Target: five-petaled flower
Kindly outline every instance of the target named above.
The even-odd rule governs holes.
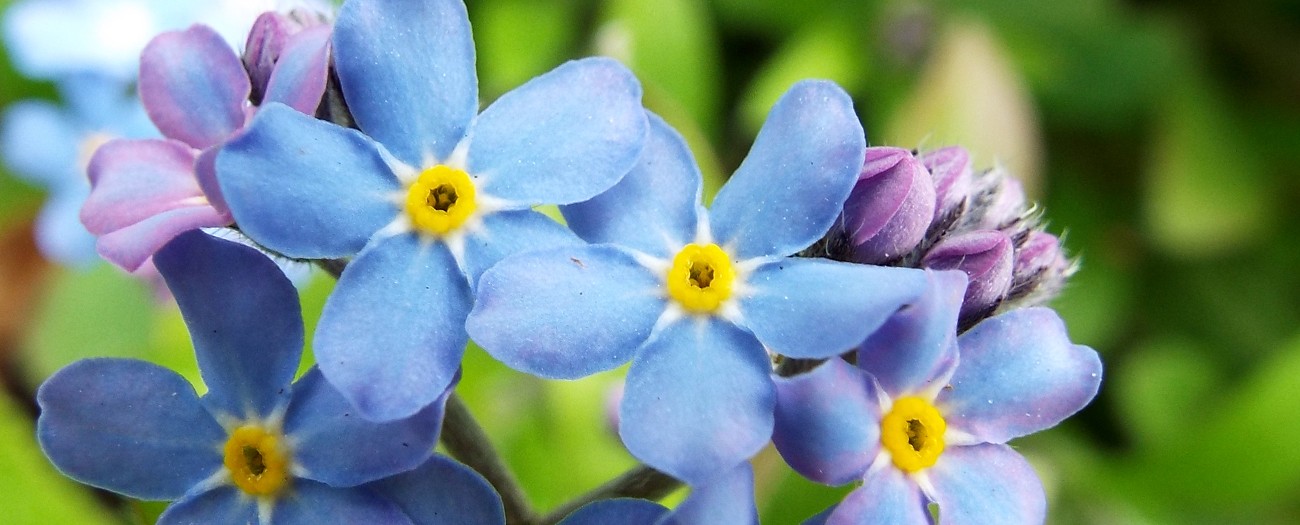
[[[154,257],[176,298],[190,331],[207,392],[200,398],[184,377],[144,361],[102,358],[79,361],[57,372],[39,390],[38,438],[45,453],[62,472],[79,481],[141,499],[178,499],[159,519],[164,524],[207,523],[313,524],[320,523],[463,523],[501,516],[500,500],[479,476],[448,459],[430,456],[442,417],[443,403],[435,403],[410,418],[381,424],[366,421],[313,369],[293,383],[303,344],[303,327],[295,289],[270,259],[250,248],[195,231],[181,235]],[[429,509],[430,502],[458,500],[442,509]]]
[[[767,442],[771,431],[774,395],[768,351],[799,358],[825,358],[848,350],[924,289],[922,271],[789,257],[826,233],[854,184],[863,159],[865,140],[848,95],[831,82],[807,81],[796,85],[776,103],[747,157],[707,210],[700,204],[701,175],[682,137],[658,117],[651,116],[651,132],[641,162],[615,188],[590,201],[561,208],[572,229],[594,245],[565,247],[518,255],[485,272],[467,328],[477,343],[511,367],[546,378],[576,378],[632,361],[621,406],[620,434],[633,456],[695,486],[749,458]]]
[[[335,63],[344,97],[362,134],[271,105],[217,159],[219,183],[238,224],[254,240],[287,256],[305,258],[354,257],[323,310],[315,339],[320,369],[366,417],[379,420],[404,417],[431,403],[452,380],[467,342],[464,326],[479,275],[506,255],[524,250],[579,242],[565,227],[532,209],[536,204],[564,204],[586,200],[615,184],[635,164],[646,135],[638,82],[626,68],[611,59],[593,58],[566,63],[503,96],[479,115],[473,44],[464,5],[458,0],[353,0],[342,5],[334,30]]]
[[[960,271],[927,272],[930,286],[920,300],[901,310],[857,348],[858,368],[837,358],[804,375],[779,380],[774,443],[787,462],[804,477],[830,485],[864,481],[825,517],[825,524],[877,523],[930,523],[929,502],[937,503],[943,523],[1041,523],[1045,518],[1045,495],[1033,468],[1005,442],[1055,425],[1087,404],[1098,391],[1102,368],[1097,354],[1089,347],[1071,344],[1058,315],[1046,308],[1025,308],[989,318],[957,337],[956,329],[967,278]]]

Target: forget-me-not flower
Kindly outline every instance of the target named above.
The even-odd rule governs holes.
[[[442,417],[443,403],[435,403],[408,419],[380,424],[362,419],[315,368],[293,383],[303,344],[303,328],[297,295],[291,284],[271,261],[251,248],[194,231],[177,238],[157,254],[154,261],[169,284],[189,328],[207,393],[200,398],[181,375],[145,361],[99,358],[79,361],[55,373],[39,390],[38,442],[59,470],[79,481],[141,499],[177,499],[160,518],[160,523],[257,523],[264,524],[373,523],[409,523],[402,493],[447,482],[446,492],[467,499],[468,515],[490,513],[501,504],[493,492],[447,459],[429,460]],[[458,471],[432,480],[421,474],[392,478],[422,465],[429,469]]]
[[[87,178],[87,166],[94,151],[105,142],[118,137],[140,138],[158,135],[138,101],[128,93],[127,86],[116,80],[96,75],[85,74],[69,78],[59,86],[66,105],[61,107],[46,101],[26,100],[15,103],[6,110],[0,134],[0,159],[18,176],[46,189],[49,196],[36,221],[36,240],[43,254],[52,260],[65,265],[84,266],[98,259],[95,253],[95,238],[79,220],[79,211],[90,190]]]
[[[381,420],[407,416],[434,400],[455,375],[467,341],[464,325],[479,274],[505,256],[523,250],[579,242],[565,227],[530,208],[541,203],[566,204],[586,200],[612,186],[634,165],[647,133],[639,83],[625,67],[610,59],[592,58],[566,63],[501,97],[479,114],[473,44],[466,9],[460,0],[350,0],[342,5],[334,28],[334,61],[345,101],[362,133],[323,122],[272,104],[256,117],[244,135],[227,145],[216,161],[220,187],[239,227],[257,242],[289,257],[317,259],[353,257],[326,304],[314,338],[321,372],[367,417]]]
[[[1071,344],[1059,316],[1047,308],[1018,309],[985,320],[959,336],[955,334],[967,278],[959,271],[926,272],[931,285],[922,299],[900,311],[858,348],[858,368],[834,358],[807,374],[779,380],[774,444],[794,470],[812,480],[829,484],[864,481],[825,517],[825,524],[889,523],[930,524],[929,502],[937,503],[943,524],[1039,524],[1046,518],[1043,487],[1029,464],[1005,442],[1055,425],[1087,404],[1098,391],[1101,373],[1099,356],[1089,347]]]
[[[90,161],[89,172],[92,189],[81,210],[82,223],[98,238],[97,248],[103,257],[128,270],[134,270],[177,234],[194,228],[230,225],[231,217],[215,181],[213,162],[217,151],[232,137],[238,134],[256,108],[249,105],[250,77],[239,57],[213,29],[199,24],[184,31],[166,32],[154,38],[141,54],[139,91],[146,111],[166,139],[116,140],[103,145]],[[268,83],[265,100],[288,103],[298,111],[314,114],[326,85],[329,26],[319,25],[301,30],[286,43]]]
[[[755,525],[759,524],[754,497],[754,481],[752,467],[744,463],[715,478],[705,485],[694,487],[684,501],[674,509],[669,509],[657,503],[645,500],[630,498],[620,498],[599,500],[584,506],[563,519],[558,525]]]
[[[659,118],[651,116],[651,134],[639,163],[620,184],[593,200],[562,208],[572,230],[595,245],[566,247],[514,256],[484,273],[467,327],[474,340],[510,367],[547,378],[576,378],[631,362],[621,407],[619,433],[634,457],[695,486],[747,459],[769,441],[774,397],[769,352],[800,358],[824,358],[849,350],[925,287],[921,271],[788,257],[819,239],[836,219],[862,165],[866,141],[848,95],[831,82],[809,81],[795,85],[776,103],[747,157],[707,210],[700,205],[701,175],[682,137]]]

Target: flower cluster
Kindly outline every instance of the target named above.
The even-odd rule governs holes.
[[[1069,342],[1060,319],[1047,308],[1012,308],[1050,297],[1073,269],[1054,236],[1044,233],[1012,179],[993,172],[974,176],[964,151],[869,148],[850,97],[832,82],[797,82],[773,106],[748,155],[706,209],[700,171],[682,135],[641,105],[641,87],[631,72],[611,58],[585,58],[560,65],[481,108],[467,8],[458,0],[347,0],[334,17],[267,13],[253,27],[242,59],[203,25],[159,36],[143,50],[140,85],[145,108],[166,139],[109,142],[91,160],[92,192],[81,213],[105,256],[129,268],[153,256],[182,308],[209,391],[200,398],[178,375],[144,363],[101,359],[72,364],[41,387],[40,443],[55,464],[73,478],[134,497],[177,500],[162,517],[164,523],[568,523],[757,523],[750,458],[771,441],[796,471],[817,482],[865,484],[818,521],[928,523],[935,502],[942,522],[1042,522],[1046,501],[1032,469],[1005,442],[1053,426],[1090,402],[1102,375],[1095,351]],[[671,510],[626,491],[606,494],[564,516],[538,520],[519,504],[492,467],[471,470],[431,452],[469,339],[512,368],[547,379],[576,379],[631,363],[619,412],[618,435],[653,476],[692,486],[690,497]],[[258,252],[191,230],[228,224],[272,254],[316,262],[339,277],[313,335],[317,366],[293,383],[303,333],[293,288]],[[558,205],[563,224],[535,209]]]

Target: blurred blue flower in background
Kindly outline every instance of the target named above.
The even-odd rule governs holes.
[[[86,73],[71,76],[59,86],[66,102],[65,108],[44,100],[26,100],[13,104],[4,114],[0,129],[0,152],[6,165],[18,176],[46,190],[50,196],[37,221],[36,232],[38,245],[47,258],[65,265],[83,266],[95,261],[95,237],[88,232],[79,219],[79,211],[90,190],[85,169],[92,153],[101,145],[114,138],[142,138],[158,135],[136,97],[117,79]]]

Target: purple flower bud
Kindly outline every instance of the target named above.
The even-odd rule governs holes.
[[[921,262],[922,267],[940,270],[958,269],[966,273],[969,279],[960,314],[960,324],[965,326],[991,312],[1007,294],[1011,286],[1013,273],[1013,245],[1009,236],[998,230],[977,230],[945,239],[930,249]]]
[[[967,199],[971,191],[973,175],[969,154],[966,149],[959,146],[951,146],[923,153],[919,158],[923,165],[931,172],[935,188],[937,206],[935,212],[936,221],[945,214],[950,213]]]
[[[625,392],[625,381],[619,380],[609,387],[605,394],[606,398],[604,406],[604,416],[606,427],[613,436],[618,436],[620,421],[620,408]]]
[[[1042,231],[1034,230],[1029,233],[1024,243],[1016,250],[1013,273],[1015,282],[1024,282],[1041,273],[1063,271],[1070,266],[1069,260],[1065,258],[1058,237]]]
[[[865,162],[857,182],[845,204],[840,226],[853,247],[853,261],[871,264],[884,263],[898,258],[914,249],[923,238],[934,216],[935,191],[932,179],[924,167],[905,149],[889,147],[873,147],[867,149]]]
[[[283,13],[271,11],[261,14],[254,23],[250,31],[242,60],[251,82],[251,91],[250,100],[256,104],[261,102],[269,82],[274,65],[287,44],[290,37],[306,28],[325,23],[324,15],[304,10],[296,9],[289,13]]]
[[[995,168],[985,176],[989,182],[988,188],[981,196],[982,205],[980,211],[981,219],[973,226],[977,229],[1003,229],[1012,224],[1024,214],[1027,209],[1026,197],[1021,182],[1000,168]]]

